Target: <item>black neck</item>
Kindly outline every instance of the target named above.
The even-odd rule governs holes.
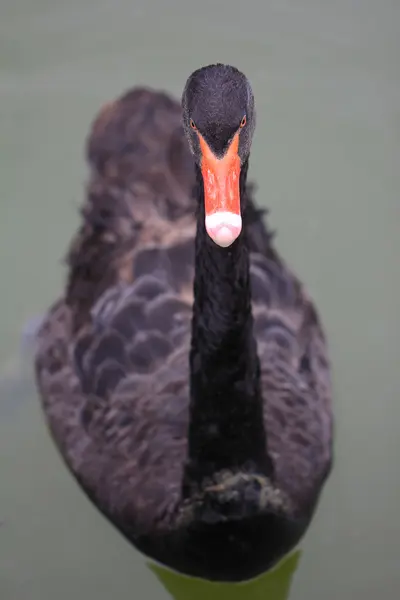
[[[190,375],[191,393],[187,477],[193,484],[201,484],[201,481],[223,470],[237,471],[245,467],[261,472],[270,472],[266,449],[266,438],[263,423],[263,411],[260,384],[259,362],[253,332],[248,251],[245,230],[229,248],[221,248],[212,241],[205,230],[204,215],[204,197],[202,176],[198,168],[198,201],[199,209],[195,247],[194,299],[190,361]],[[242,167],[240,188],[242,211],[245,207],[245,188],[247,164]]]

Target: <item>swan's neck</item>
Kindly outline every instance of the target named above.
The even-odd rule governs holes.
[[[194,299],[190,361],[190,373],[191,393],[187,475],[192,482],[200,484],[202,480],[224,470],[237,471],[245,467],[263,472],[268,471],[268,464],[260,387],[259,363],[253,331],[249,267],[249,256],[245,230],[229,248],[220,248],[207,235],[204,223],[204,204],[202,178],[198,172],[198,196],[199,210],[195,248]],[[245,184],[247,164],[241,173],[241,198],[244,205]]]

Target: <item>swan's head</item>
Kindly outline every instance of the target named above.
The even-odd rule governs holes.
[[[240,234],[242,226],[239,183],[241,167],[248,160],[255,123],[254,99],[250,84],[245,75],[232,66],[217,64],[201,68],[193,73],[188,79],[182,96],[183,124],[189,145],[202,174],[204,186],[205,218],[206,230],[215,243],[224,247],[230,246]]]

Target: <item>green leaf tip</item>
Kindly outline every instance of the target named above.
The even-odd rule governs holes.
[[[297,550],[285,557],[271,570],[252,580],[242,583],[218,583],[189,577],[170,570],[158,564],[148,563],[149,567],[155,574],[174,600],[231,600],[288,600],[292,579],[299,562],[301,551]]]

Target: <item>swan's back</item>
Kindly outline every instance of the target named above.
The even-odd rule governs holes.
[[[182,129],[179,105],[166,95],[143,89],[134,89],[116,101],[105,106],[94,121],[87,143],[87,156],[91,171],[83,212],[83,223],[73,243],[68,260],[70,270],[67,291],[67,302],[73,308],[75,315],[86,313],[103,292],[119,281],[133,282],[132,266],[137,252],[149,248],[173,247],[176,241],[194,235],[194,201],[192,195],[194,180],[193,162]]]

